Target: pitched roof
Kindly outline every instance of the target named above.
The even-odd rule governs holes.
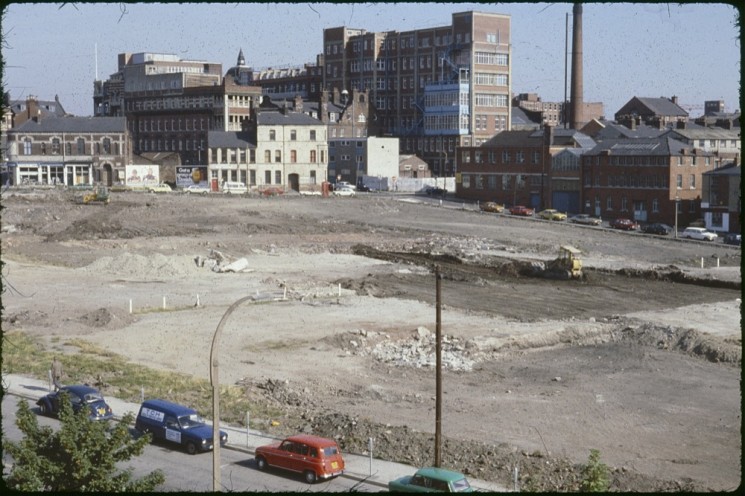
[[[735,177],[737,176],[741,176],[741,167],[733,162],[728,164],[710,171],[704,172],[703,175],[712,175],[731,176]]]
[[[257,123],[259,126],[286,125],[296,125],[300,126],[305,125],[309,126],[314,125],[323,125],[323,123],[318,119],[313,118],[301,112],[288,111],[284,112],[268,109],[262,109],[257,116]]]
[[[56,118],[52,117],[45,119],[43,117],[39,121],[33,120],[29,120],[10,130],[11,133],[92,133],[121,133],[126,131],[126,122],[125,117],[62,117]]]
[[[211,148],[255,148],[257,144],[250,142],[250,135],[248,132],[230,131],[209,131],[207,138],[208,146]]]
[[[600,142],[591,150],[585,153],[586,156],[591,156],[598,155],[607,151],[610,155],[629,156],[627,155],[650,156],[676,156],[682,154],[683,149],[690,154],[693,149],[692,146],[672,138],[664,136],[654,138],[608,139]],[[698,153],[702,156],[711,155],[711,152],[703,152],[699,149]]]

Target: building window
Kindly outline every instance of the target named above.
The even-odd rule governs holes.
[[[696,212],[696,201],[694,200],[692,200],[688,202],[689,204],[689,212],[692,213]]]
[[[271,161],[271,152],[270,150],[266,150],[264,154],[264,162],[266,163],[270,163]]]
[[[290,133],[290,140],[295,141],[297,140],[297,134],[296,130],[291,130]]]
[[[265,170],[265,184],[271,184],[271,171],[267,170],[266,172]]]
[[[510,157],[510,152],[505,150],[505,151],[502,152],[502,163],[509,163],[511,158]]]
[[[311,141],[315,141],[316,139],[316,132],[315,130],[311,130],[310,133],[310,139]]]
[[[689,184],[690,189],[695,189],[696,187],[696,176],[693,174],[691,174],[690,177],[690,186]]]
[[[104,138],[103,142],[103,146],[104,154],[111,154],[111,140],[108,138]]]
[[[23,142],[23,155],[31,155],[32,153],[32,143],[30,138],[25,138]]]
[[[677,176],[676,174],[676,187],[679,189],[683,188],[682,187],[682,174],[678,174]]]
[[[269,133],[269,140],[274,141],[276,140],[276,131],[274,130],[270,130]]]
[[[516,152],[516,159],[517,163],[524,163],[524,153],[522,150]]]
[[[281,184],[282,182],[282,174],[280,170],[276,170],[278,171],[275,171],[275,184]]]
[[[290,153],[290,162],[293,163],[297,163],[297,151],[295,150],[291,150]]]
[[[621,199],[621,211],[627,211],[627,199],[624,195]]]
[[[85,153],[85,139],[83,138],[78,138],[76,142],[77,144],[77,154],[80,155],[84,155]]]
[[[612,197],[610,196],[609,195],[606,199],[606,210],[611,210],[613,209],[612,204]]]
[[[652,201],[652,212],[654,213],[658,213],[659,211],[659,200],[656,198],[655,197]]]
[[[60,154],[60,142],[59,138],[53,138],[52,140],[52,144],[51,148],[52,154],[56,155]]]
[[[249,176],[250,180],[249,184],[253,186],[256,185],[256,171],[252,169],[252,170],[249,171]]]
[[[275,162],[277,163],[281,163],[281,150],[275,150]]]

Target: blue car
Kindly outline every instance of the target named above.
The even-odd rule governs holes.
[[[49,394],[41,398],[36,402],[42,415],[54,416],[58,416],[61,406],[61,399],[63,395],[68,396],[74,412],[78,412],[82,409],[87,408],[90,412],[89,416],[90,420],[105,421],[110,419],[114,416],[111,407],[106,403],[104,398],[100,391],[95,388],[85,385],[71,385],[62,387],[57,391]]]
[[[153,441],[163,441],[180,446],[190,454],[213,450],[213,429],[198,414],[195,410],[181,405],[158,399],[143,402],[136,418],[135,425],[136,430],[142,433],[151,433]],[[221,445],[227,444],[228,434],[221,430],[219,436]]]

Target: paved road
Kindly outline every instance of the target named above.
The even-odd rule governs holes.
[[[277,439],[258,431],[235,428],[221,424],[221,429],[228,432],[229,444],[221,450],[221,479],[227,490],[238,491],[310,491],[314,492],[337,491],[349,491],[372,492],[385,490],[389,480],[413,473],[417,469],[403,464],[374,459],[370,460],[369,456],[345,453],[346,473],[338,479],[309,486],[291,475],[275,471],[262,473],[257,470],[253,458],[255,447],[272,442]],[[166,473],[167,485],[161,490],[211,491],[211,453],[192,456],[158,445],[150,445],[141,458],[130,462],[140,476],[159,467]],[[49,392],[49,384],[45,381],[14,374],[5,374],[1,377],[6,394],[29,399],[33,407],[36,400]],[[9,435],[15,420],[15,403],[11,398],[3,397],[2,427],[5,434]],[[139,405],[123,401],[117,398],[107,397],[107,401],[114,411],[115,418],[119,419],[128,412],[137,413]],[[501,485],[469,478],[471,485],[478,490],[494,492],[505,492],[509,489]],[[176,482],[180,479],[186,481],[185,472],[192,475],[183,485]],[[43,422],[57,422],[51,419],[43,419]]]

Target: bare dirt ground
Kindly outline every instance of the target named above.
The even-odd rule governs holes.
[[[423,466],[433,462],[434,403],[435,263],[442,273],[444,464],[511,487],[513,467],[518,467],[522,489],[575,490],[579,479],[571,466],[585,462],[592,447],[612,469],[613,489],[628,491],[734,490],[741,482],[741,251],[718,244],[687,242],[480,213],[473,206],[447,202],[442,208],[413,197],[370,195],[345,198],[300,197],[240,198],[114,193],[111,205],[75,205],[63,191],[7,191],[2,193],[3,329],[22,330],[43,339],[48,347],[72,353],[64,339],[79,337],[148,366],[209,378],[209,347],[217,324],[232,302],[252,294],[256,300],[237,308],[223,329],[220,352],[220,382],[244,385],[251,398],[280,405],[287,414],[277,429],[311,431],[339,438],[345,449],[362,453],[368,437],[376,437],[376,456]],[[553,259],[561,243],[582,249],[586,277],[580,281],[543,280],[520,275],[531,261]],[[223,273],[210,269],[220,254],[230,261],[246,258],[247,271]],[[251,419],[268,429],[269,419]]]

